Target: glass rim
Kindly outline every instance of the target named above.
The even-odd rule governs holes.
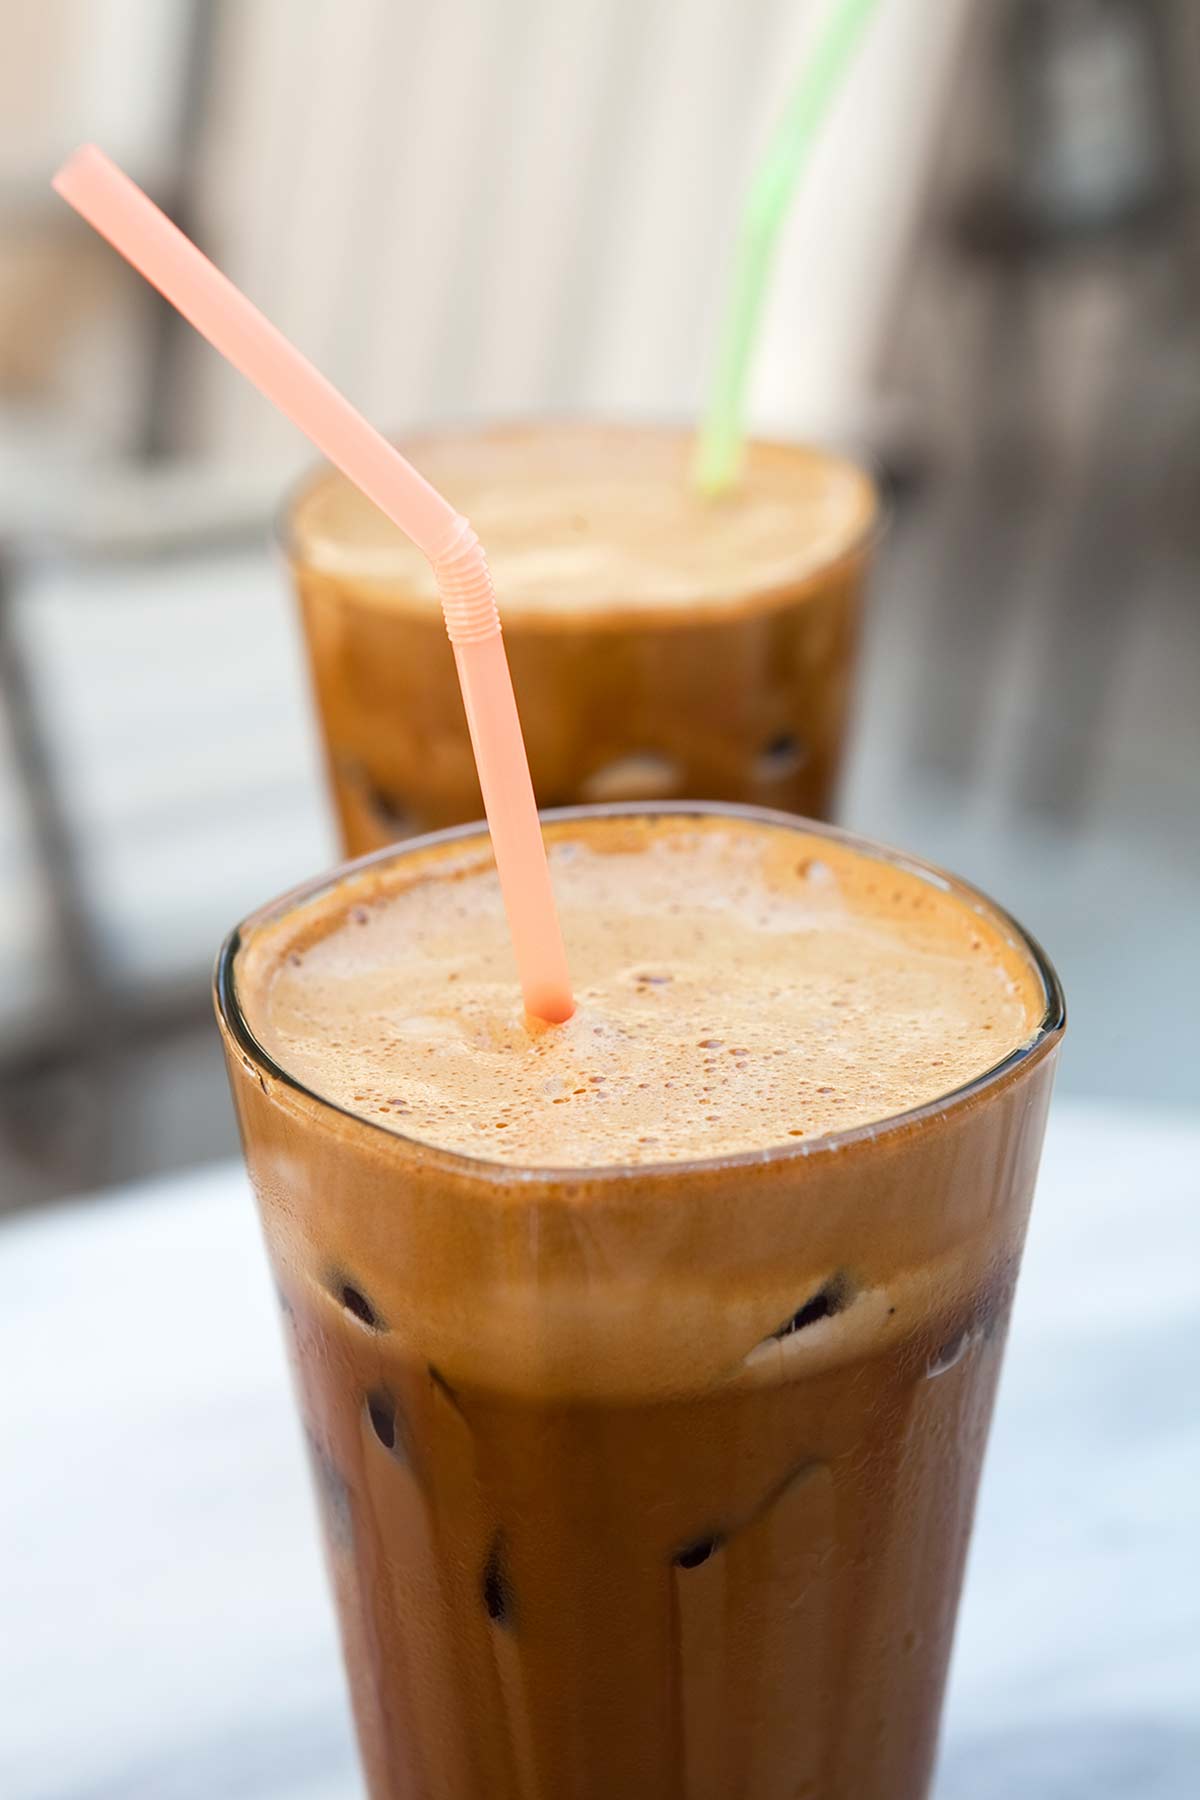
[[[665,801],[645,803],[625,802],[546,809],[539,817],[551,825],[601,817],[708,817],[742,819],[832,841],[917,877],[941,892],[957,895],[974,911],[990,917],[1024,953],[1042,985],[1044,1004],[1041,1018],[1027,1039],[968,1081],[904,1111],[809,1139],[728,1154],[660,1162],[581,1164],[523,1164],[452,1150],[367,1118],[310,1087],[278,1063],[257,1038],[242,1007],[236,979],[237,958],[249,934],[330,893],[349,877],[420,851],[487,836],[486,824],[476,820],[384,846],[301,883],[249,914],[228,933],[218,952],[214,974],[214,998],[218,1019],[234,1045],[261,1071],[302,1099],[402,1149],[476,1180],[506,1185],[553,1183],[566,1186],[671,1179],[834,1155],[861,1142],[885,1140],[968,1106],[972,1101],[1037,1063],[1059,1043],[1066,1025],[1065,997],[1055,968],[1037,940],[982,890],[928,861],[832,825],[772,809],[730,802]]]
[[[745,447],[812,452],[849,465],[867,480],[874,501],[868,518],[846,543],[791,582],[773,582],[756,590],[753,597],[765,607],[828,576],[842,565],[872,555],[890,528],[894,509],[886,490],[881,459],[858,448],[843,448],[830,439],[757,432],[744,438]],[[647,419],[566,410],[452,422],[383,433],[389,443],[404,451],[425,442],[491,435],[528,428],[625,429],[648,435],[695,436],[698,422]],[[386,578],[349,567],[334,570],[308,557],[296,541],[292,522],[298,503],[326,477],[341,474],[327,459],[315,458],[287,484],[271,519],[270,539],[289,564],[329,577],[386,584]],[[569,622],[577,629],[628,629],[631,613],[570,615]],[[557,618],[552,612],[531,611],[521,616],[522,629],[553,629]],[[660,604],[648,603],[641,611],[674,620],[676,608],[665,611]],[[679,609],[679,624],[696,624],[696,617],[685,609]],[[708,608],[713,617],[721,617],[730,602]]]

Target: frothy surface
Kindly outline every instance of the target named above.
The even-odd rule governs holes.
[[[566,1026],[528,1028],[522,1017],[499,894],[485,839],[422,851],[354,879],[253,934],[239,956],[238,987],[249,1025],[276,1063],[316,1093],[401,1134],[472,1156],[538,1167],[588,1167],[715,1157],[760,1149],[880,1120],[947,1093],[995,1064],[1034,1033],[1044,1005],[1040,983],[1024,952],[1007,938],[999,921],[918,877],[819,836],[763,822],[677,816],[559,821],[548,826],[551,861],[579,1007]]]
[[[697,607],[741,606],[797,586],[855,547],[868,533],[877,508],[872,483],[853,463],[816,449],[760,443],[748,445],[742,480],[732,493],[712,502],[698,496],[691,483],[692,434],[624,426],[560,424],[509,428],[405,442],[411,461],[471,520],[488,555],[503,616],[642,615]],[[332,473],[318,478],[297,500],[289,520],[291,544],[304,562],[355,586],[361,598],[384,604],[437,608],[436,590],[425,558],[342,476]]]

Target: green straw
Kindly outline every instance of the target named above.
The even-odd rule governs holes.
[[[819,129],[847,73],[856,47],[878,0],[835,0],[824,30],[797,85],[753,181],[740,228],[715,375],[699,437],[693,472],[695,482],[704,493],[714,496],[728,487],[737,473],[741,454],[745,396],[750,358],[762,312],[768,275],[787,208]]]

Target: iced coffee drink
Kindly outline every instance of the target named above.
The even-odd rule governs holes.
[[[522,1015],[487,836],[478,827],[381,854],[260,913],[229,940],[219,971],[219,1003],[236,1103],[286,1324],[324,1522],[360,1742],[373,1800],[916,1800],[926,1792],[974,1498],[1064,1015],[1053,971],[1011,920],[966,886],[845,836],[751,809],[582,811],[547,821],[546,837],[579,1006],[566,1026],[532,1025]]]
[[[416,439],[402,446],[419,468],[472,521],[490,557],[538,804],[690,798],[751,802],[826,818],[831,808],[848,715],[864,575],[877,528],[879,505],[872,481],[855,464],[828,452],[779,443],[750,444],[739,486],[716,500],[700,497],[691,481],[692,433],[613,425],[530,424]],[[483,816],[474,764],[433,578],[425,558],[344,477],[328,471],[305,484],[287,509],[282,533],[297,587],[332,789],[345,847],[353,855],[400,837]]]

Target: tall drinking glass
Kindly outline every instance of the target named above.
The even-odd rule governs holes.
[[[827,829],[750,808],[578,809],[546,820],[552,869],[652,823],[648,846],[679,828],[680,936],[686,936],[690,831],[718,831],[729,852],[728,908],[778,971],[792,955],[745,887],[746,847],[836,924],[831,882],[886,909],[902,984],[912,916],[939,907],[954,957],[995,953],[1028,1003],[1020,1041],[928,1101],[847,1130],[789,1137],[790,1115],[762,1116],[760,1142],[734,1155],[697,1155],[655,1162],[634,1145],[597,1166],[553,1166],[450,1151],[405,1133],[404,1100],[315,1092],[267,1046],[270,986],[284,969],[307,1033],[320,1032],[321,983],[354,954],[352,934],[415,882],[472,918],[467,889],[489,858],[478,826],[379,853],[266,907],[231,935],[218,961],[218,1010],[247,1161],[259,1201],[319,1493],[361,1748],[373,1800],[562,1800],[914,1800],[926,1793],[976,1489],[1064,1019],[1061,990],[1039,948],[986,899],[927,866]],[[750,1049],[700,1045],[728,1089],[772,1067],[772,992],[763,975],[761,1036]],[[830,1002],[829,1069],[875,1030],[872,995]],[[400,1042],[411,1022],[369,982],[361,986],[365,1041]],[[632,1008],[658,1006],[655,971],[634,963]],[[343,962],[309,960],[331,931],[345,933]],[[654,1099],[664,1113],[693,1104],[675,1089]],[[636,835],[626,885],[638,899]],[[660,954],[676,927],[657,921]]]

